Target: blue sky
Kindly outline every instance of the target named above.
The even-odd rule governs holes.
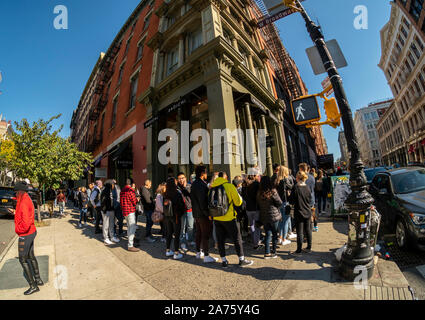
[[[3,81],[0,85],[0,112],[9,120],[19,120],[23,118],[34,121],[40,118],[46,119],[62,112],[62,117],[55,122],[55,128],[64,125],[62,135],[68,136],[72,113],[78,103],[86,82],[101,51],[105,51],[140,0],[127,0],[119,2],[110,0],[60,0],[18,0],[2,0],[0,4],[0,69],[3,75]],[[348,67],[340,70],[349,101],[353,111],[366,105],[370,102],[392,96],[383,73],[377,66],[381,55],[379,31],[390,18],[389,0],[305,0],[304,5],[314,20],[318,18],[324,32],[326,40],[337,39],[348,62]],[[321,91],[321,82],[326,75],[314,76],[304,49],[313,46],[302,18],[299,14],[294,14],[277,22],[285,46],[298,65],[302,77],[311,94]],[[68,8],[69,30],[57,30],[52,26],[55,16],[53,12],[55,5],[64,5]],[[356,30],[353,25],[355,15],[353,11],[356,5],[364,5],[368,8],[369,20],[368,30]],[[340,154],[337,138],[338,129],[325,126],[324,131],[330,151],[337,158]]]

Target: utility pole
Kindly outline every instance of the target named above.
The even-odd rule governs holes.
[[[322,33],[320,27],[313,22],[302,5],[299,0],[294,0],[294,4],[298,8],[306,23],[307,29],[313,42],[317,48],[334,90],[335,95],[339,108],[344,128],[344,132],[345,136],[351,156],[349,162],[351,193],[347,199],[345,204],[349,211],[349,231],[347,249],[343,254],[340,264],[340,272],[342,276],[348,280],[353,281],[357,273],[367,271],[368,278],[372,277],[374,266],[373,258],[374,251],[370,244],[370,239],[371,215],[370,208],[374,200],[367,190],[367,181],[364,171],[364,165],[361,159],[358,145],[355,133],[355,129],[351,110],[343,87],[342,80],[337,70],[334,62],[328,50]]]

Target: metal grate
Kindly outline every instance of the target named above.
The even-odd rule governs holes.
[[[400,249],[394,241],[394,245],[387,247],[387,251],[388,251],[392,260],[398,265],[400,269],[404,269],[412,267],[416,267],[416,266],[425,264],[425,252],[421,252],[414,249]]]

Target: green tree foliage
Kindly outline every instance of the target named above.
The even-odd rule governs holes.
[[[59,136],[62,126],[56,131],[52,131],[52,122],[60,117],[60,114],[51,118],[47,122],[41,119],[31,125],[24,119],[19,122],[15,122],[15,129],[12,133],[12,138],[15,148],[15,158],[13,161],[13,169],[18,177],[23,178],[27,178],[32,182],[36,182],[41,186],[58,188],[63,181],[68,180],[77,180],[82,177],[85,169],[89,166],[93,159],[90,154],[78,150],[76,145],[69,140]]]
[[[15,150],[13,141],[4,139],[0,141],[0,185],[6,185],[7,181],[7,176],[10,171],[11,173],[12,163],[12,162],[15,157]]]

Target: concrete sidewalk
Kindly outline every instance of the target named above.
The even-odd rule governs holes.
[[[345,243],[347,223],[343,221],[333,221],[323,218],[319,225],[319,232],[313,234],[313,253],[298,256],[289,254],[297,248],[295,243],[278,248],[278,259],[264,260],[264,250],[258,251],[253,250],[249,242],[244,244],[245,255],[254,261],[254,265],[246,268],[238,267],[234,248],[227,250],[230,267],[226,269],[221,268],[221,264],[204,264],[195,258],[194,250],[187,252],[183,259],[178,261],[165,257],[165,244],[158,241],[152,244],[142,240],[140,244],[141,252],[131,253],[126,250],[126,241],[122,240],[119,244],[108,247],[103,244],[101,235],[94,235],[93,226],[78,228],[77,213],[72,213],[62,219],[52,219],[52,226],[39,228],[35,246],[35,251],[41,265],[42,277],[46,284],[40,292],[26,298],[22,293],[28,286],[22,275],[22,269],[17,258],[17,241],[13,244],[0,265],[0,299],[152,299],[225,300],[230,299],[247,300],[412,300],[407,281],[394,262],[380,259],[375,269],[375,274],[369,282],[367,289],[356,289],[353,284],[343,281],[336,271],[337,263],[333,252]],[[141,221],[138,237],[144,234],[144,223]],[[211,250],[211,256],[218,257],[217,250]],[[158,232],[158,225],[153,228]]]

